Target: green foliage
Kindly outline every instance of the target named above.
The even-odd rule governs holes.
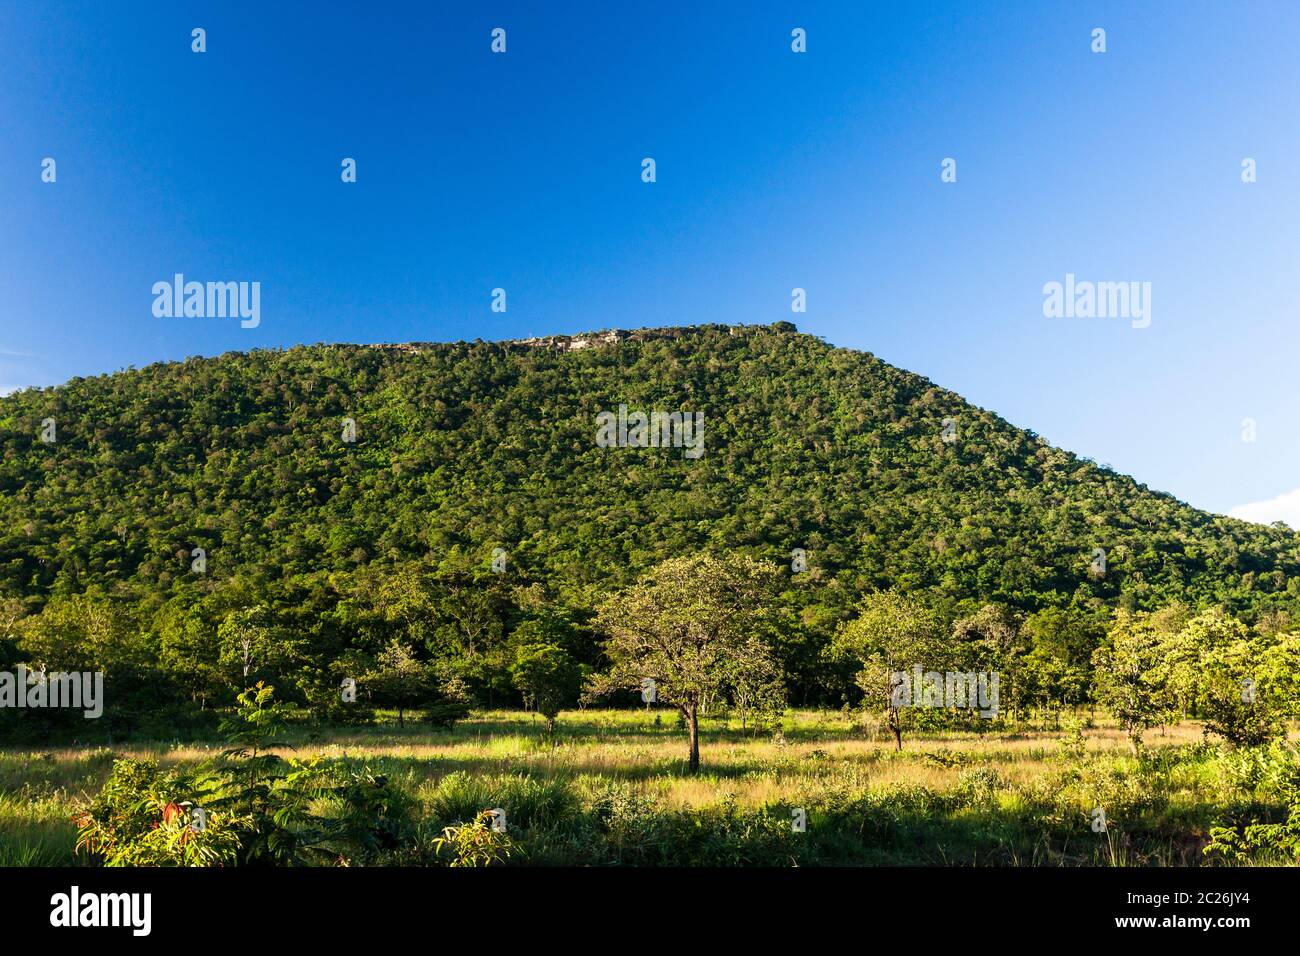
[[[1257,644],[1238,638],[1226,643],[1206,648],[1201,654],[1198,684],[1200,705],[1204,715],[1206,732],[1219,735],[1234,746],[1253,746],[1265,744],[1285,736],[1284,703],[1271,688],[1259,689],[1258,676],[1261,672],[1261,649]]]
[[[1224,768],[1240,789],[1249,794],[1279,797],[1285,810],[1281,819],[1239,821],[1231,819],[1219,820],[1210,830],[1210,840],[1204,849],[1206,856],[1232,863],[1277,863],[1300,864],[1300,769],[1294,749],[1275,744],[1271,747],[1236,750],[1223,755]]]
[[[1120,722],[1128,734],[1135,750],[1141,745],[1143,731],[1168,719],[1173,710],[1174,701],[1168,673],[1160,667],[1163,633],[1159,624],[1147,615],[1121,611],[1104,644],[1094,654],[1093,660],[1096,677],[1096,697]]]
[[[808,571],[779,574],[769,645],[793,700],[837,706],[856,694],[853,664],[823,653],[862,595],[894,588],[932,603],[948,625],[991,604],[1030,615],[1005,691],[1018,707],[1082,702],[1107,610],[1220,605],[1247,624],[1285,619],[1300,599],[1300,541],[1294,532],[1206,514],[1060,449],[916,375],[777,324],[768,327],[663,329],[614,335],[615,343],[573,351],[484,342],[403,346],[311,346],[166,363],[0,397],[0,662],[105,670],[110,710],[93,729],[59,714],[0,715],[0,734],[38,738],[183,730],[192,712],[228,706],[247,684],[261,679],[328,719],[362,719],[365,709],[338,706],[339,661],[370,667],[395,638],[421,663],[453,665],[476,704],[519,703],[511,675],[521,625],[548,614],[567,623],[558,644],[582,666],[605,668],[589,618],[598,605],[666,560],[699,553],[740,554],[787,569],[792,548],[807,549]],[[631,407],[702,410],[708,441],[702,458],[595,447],[594,415],[625,400]],[[1096,546],[1107,549],[1107,574],[1090,575],[1087,558]],[[40,420],[58,418],[59,442],[36,441]],[[338,440],[343,416],[359,423],[356,443]],[[504,574],[489,567],[496,546],[510,552]],[[200,546],[208,552],[207,572],[194,571],[190,554]],[[956,443],[940,438],[945,417],[960,422]]]
[[[116,761],[108,780],[79,821],[78,851],[98,859],[106,866],[230,866],[239,861],[244,819],[219,810],[208,813],[201,828],[197,825],[191,801],[181,799],[190,785],[184,775],[174,771],[163,771],[153,762],[124,758]]]
[[[888,728],[894,735],[897,747],[901,750],[903,730],[918,720],[917,711],[899,706],[895,695],[896,673],[910,673],[916,664],[933,671],[950,661],[950,651],[943,637],[942,620],[935,612],[921,603],[893,590],[869,595],[863,599],[854,618],[839,629],[832,652],[851,659],[860,666],[857,681],[865,696],[865,706],[881,710],[885,715]]]
[[[511,667],[511,676],[516,687],[524,694],[525,702],[532,705],[546,720],[548,735],[553,737],[556,718],[563,707],[572,704],[578,697],[585,676],[581,667],[559,645],[547,643],[527,643],[519,645],[515,662]]]
[[[1150,743],[1136,759],[1112,750],[1109,732],[1094,733],[1065,760],[1014,742],[1023,736],[975,742],[964,732],[930,740],[902,754],[858,745],[835,715],[804,712],[788,729],[790,744],[819,742],[815,751],[736,739],[729,766],[691,780],[644,748],[646,735],[659,736],[648,715],[636,711],[592,716],[566,713],[565,746],[526,755],[509,748],[491,768],[440,775],[444,766],[461,761],[407,756],[321,759],[308,785],[313,820],[290,819],[299,865],[649,865],[653,866],[928,865],[1266,864],[1295,861],[1296,758],[1293,747],[1277,743],[1262,747]],[[0,857],[20,861],[41,850],[36,836],[14,840],[8,833],[15,798],[26,792],[30,817],[49,813],[34,798],[70,786],[99,794],[87,809],[102,844],[82,847],[82,862],[205,863],[182,855],[198,847],[182,830],[194,805],[208,806],[209,839],[224,828],[236,845],[219,866],[267,861],[247,856],[248,830],[201,799],[195,786],[205,768],[121,761],[109,772],[104,755],[74,760],[27,753],[0,761]],[[482,752],[478,728],[458,734],[463,754]],[[505,834],[495,831],[484,811],[500,807],[509,819]],[[527,717],[502,713],[525,737],[539,734]],[[1109,827],[1103,835],[1091,830],[1092,810],[1103,807]],[[806,813],[807,831],[794,833],[790,819],[796,807]],[[391,752],[386,734],[374,727],[364,734]],[[780,797],[768,796],[767,779],[778,784]],[[592,773],[592,763],[619,769]],[[350,751],[359,733],[348,730]]]
[[[689,768],[699,770],[698,720],[711,701],[750,701],[778,696],[781,673],[760,631],[775,576],[773,567],[742,555],[699,554],[665,561],[653,567],[645,581],[606,600],[597,610],[596,626],[610,636],[604,647],[611,668],[593,679],[588,696],[641,687],[646,680],[652,682],[657,700],[678,707],[689,728]]]
[[[457,722],[465,719],[471,712],[468,704],[452,699],[443,702],[430,705],[425,710],[425,720],[434,726],[449,730],[453,728]]]
[[[430,666],[418,660],[410,649],[395,637],[380,654],[375,668],[363,677],[362,682],[378,704],[398,709],[399,725],[404,724],[404,711],[427,702],[433,693],[434,675]]]
[[[320,838],[321,844],[316,851],[346,862],[381,863],[401,860],[404,849],[418,840],[419,802],[405,789],[384,775],[375,773],[369,766],[331,768],[331,774],[339,781],[327,795],[328,807]]]
[[[218,758],[187,771],[161,771],[155,763],[126,758],[116,760],[105,785],[81,817],[78,849],[109,866],[153,866],[298,865],[334,862],[385,862],[416,839],[417,801],[407,792],[366,766],[290,761],[265,749],[284,726],[284,706],[274,701],[273,688],[259,683],[238,696],[238,710],[222,725],[231,747]]]
[[[305,862],[323,837],[323,822],[312,810],[314,802],[327,794],[327,782],[315,762],[301,763],[267,750],[271,740],[285,730],[286,705],[274,700],[274,688],[260,682],[239,695],[235,712],[220,725],[231,747],[199,774],[196,784],[202,805],[242,819],[244,829],[239,863],[289,865]]]
[[[515,846],[508,835],[494,831],[492,824],[492,812],[488,810],[478,815],[471,822],[445,828],[441,836],[432,841],[436,858],[450,867],[486,867],[505,863],[515,852]]]

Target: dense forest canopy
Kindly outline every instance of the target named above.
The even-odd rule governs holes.
[[[741,554],[781,566],[780,608],[787,621],[774,638],[790,688],[801,700],[839,700],[845,673],[830,679],[824,649],[862,595],[890,588],[923,595],[954,618],[991,602],[1027,615],[1066,611],[1078,618],[1178,605],[1223,607],[1248,623],[1291,612],[1300,598],[1300,539],[1290,530],[1211,515],[1056,447],[912,373],[781,324],[671,328],[499,343],[308,346],[192,359],[18,392],[0,400],[0,594],[9,620],[26,619],[22,647],[0,632],[0,665],[56,647],[103,603],[120,613],[131,660],[168,668],[168,679],[192,697],[206,694],[220,672],[297,669],[303,684],[330,679],[350,654],[374,661],[395,639],[430,661],[457,662],[476,693],[503,701],[512,694],[510,637],[521,628],[593,667],[601,662],[590,618],[601,601],[669,558],[701,552]],[[704,452],[696,459],[675,448],[600,447],[596,416],[622,407],[634,411],[703,413]],[[269,649],[260,657],[248,650],[251,633]]]
[[[562,591],[609,588],[629,581],[658,560],[699,549],[739,550],[787,564],[794,547],[807,550],[811,580],[856,591],[897,585],[1034,607],[1067,603],[1081,595],[1149,607],[1176,598],[1258,608],[1295,600],[1300,543],[1292,532],[1206,514],[1061,450],[928,382],[877,359],[778,327],[648,330],[584,349],[500,343],[304,347],[163,364],[0,398],[0,566],[8,593],[37,599],[118,584],[163,597],[240,575],[264,582],[460,554],[485,565],[498,546],[521,571]],[[665,450],[597,448],[595,415],[618,407],[703,411],[706,452],[695,462]],[[207,578],[189,573],[190,549],[208,550]],[[1106,549],[1106,575],[1090,574],[1093,548]],[[47,417],[56,421],[56,442],[36,440]],[[356,443],[340,439],[345,417],[356,421]],[[954,418],[955,441],[943,441],[943,419]]]

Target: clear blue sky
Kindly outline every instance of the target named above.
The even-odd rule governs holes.
[[[217,3],[0,3],[0,388],[40,385],[165,359],[303,342],[491,339],[641,325],[794,321],[804,330],[921,373],[1055,442],[1215,512],[1300,489],[1300,411],[1296,382],[1300,208],[1300,3],[1269,3],[430,3]],[[260,281],[261,326],[247,331],[230,319],[155,319],[151,286],[179,271],[191,279]],[[1042,286],[1070,272],[1082,279],[1152,282],[1152,322],[1044,318]],[[793,286],[807,289],[808,313],[790,314]],[[358,183],[340,182],[341,158],[357,158]],[[507,288],[509,312],[490,311],[490,289]],[[507,54],[490,53],[490,30],[507,29]],[[958,182],[940,183],[942,158],[957,159]],[[191,53],[191,28],[207,29],[207,53]],[[808,53],[790,51],[792,28],[807,29]],[[1107,29],[1107,53],[1090,52],[1092,28]],[[656,158],[658,182],[641,183],[641,159]],[[1242,158],[1257,160],[1258,183],[1241,183]],[[41,183],[41,160],[56,158],[57,183]],[[1242,418],[1257,422],[1257,441],[1242,442]]]

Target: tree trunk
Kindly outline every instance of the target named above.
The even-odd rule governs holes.
[[[897,711],[892,708],[887,708],[886,712],[887,718],[887,725],[894,735],[896,744],[896,751],[901,752],[901,720]]]
[[[699,771],[700,765],[698,723],[698,704],[693,704],[685,708],[689,731],[689,772],[693,774]]]

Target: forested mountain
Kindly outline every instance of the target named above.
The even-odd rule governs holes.
[[[1032,607],[1069,601],[1076,593],[1149,605],[1176,598],[1256,605],[1296,593],[1300,542],[1293,533],[1210,515],[1070,454],[931,383],[860,352],[836,348],[783,324],[775,327],[711,327],[641,331],[573,348],[574,341],[304,347],[162,364],[0,398],[0,568],[9,593],[35,597],[121,582],[160,596],[197,583],[188,552],[206,548],[210,581],[242,574],[259,581],[457,554],[485,564],[500,546],[519,570],[561,589],[616,587],[659,559],[698,549],[738,549],[788,564],[792,548],[806,548],[811,577],[848,588],[927,588]],[[695,461],[675,449],[597,448],[596,415],[623,403],[635,410],[689,410],[704,414],[704,453]],[[1106,549],[1106,574],[1090,573],[1094,547]],[[55,419],[55,442],[38,441],[46,418]],[[356,420],[356,443],[342,441],[345,417]]]
[[[16,613],[37,614],[49,600],[90,593],[132,608],[134,626],[156,637],[151,655],[164,655],[240,610],[264,606],[291,638],[341,650],[382,644],[358,637],[364,618],[401,621],[421,653],[474,645],[476,627],[463,620],[470,603],[502,603],[481,641],[504,640],[519,615],[542,606],[580,622],[603,594],[631,582],[660,559],[703,550],[740,552],[779,563],[787,580],[783,606],[817,647],[864,592],[895,586],[959,608],[993,601],[1023,610],[1219,604],[1249,620],[1297,604],[1300,542],[1294,532],[1207,514],[1052,445],[923,378],[780,324],[772,326],[678,328],[502,343],[314,346],[197,358],[19,392],[0,400],[0,587]],[[634,411],[685,411],[703,415],[703,454],[693,459],[681,448],[600,447],[596,416],[622,405]],[[416,636],[415,612],[394,611],[393,588],[415,579],[438,583],[420,599],[440,607]],[[794,549],[806,551],[807,574],[790,570]],[[500,548],[506,571],[493,574],[493,552]],[[345,441],[346,418],[355,421],[355,441]]]

